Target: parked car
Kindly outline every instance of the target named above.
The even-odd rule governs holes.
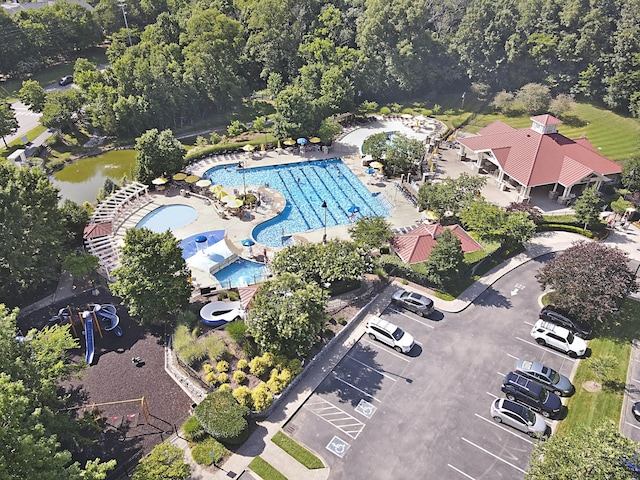
[[[73,76],[69,75],[65,76],[63,76],[58,82],[60,86],[65,86],[70,84],[74,82]]]
[[[515,372],[540,384],[548,390],[559,396],[572,396],[575,392],[575,387],[568,378],[560,374],[556,371],[540,363],[523,359],[519,359],[516,363]]]
[[[567,312],[552,305],[549,305],[542,308],[539,315],[539,318],[571,330],[574,334],[582,338],[587,339],[591,338],[593,333],[593,327],[586,322],[579,320],[572,316]]]
[[[490,411],[493,419],[496,423],[503,423],[523,432],[534,438],[549,434],[550,428],[546,423],[543,416],[521,405],[507,399],[499,398],[492,403]]]
[[[576,336],[571,332],[565,328],[543,320],[539,319],[535,324],[530,333],[539,345],[543,346],[547,345],[563,352],[574,358],[585,355],[586,350],[586,342],[581,338]]]
[[[404,331],[399,327],[392,323],[375,316],[373,316],[368,321],[366,325],[366,331],[371,339],[380,341],[392,347],[397,351],[401,353],[406,353],[410,352],[414,345],[414,338],[408,333]]]
[[[434,303],[432,299],[418,293],[410,292],[400,289],[393,294],[392,299],[393,304],[400,306],[417,314],[424,317],[433,312],[434,308]]]
[[[632,412],[636,420],[640,421],[640,402],[635,402],[632,407]]]
[[[561,410],[562,406],[560,398],[553,393],[548,391],[541,385],[525,377],[514,372],[511,372],[506,375],[501,388],[502,392],[506,395],[507,399],[521,403],[546,417],[557,417]]]

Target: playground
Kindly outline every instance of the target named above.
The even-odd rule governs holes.
[[[89,363],[80,376],[62,384],[60,394],[71,394],[70,409],[80,416],[91,415],[102,428],[95,437],[95,442],[74,453],[74,459],[83,462],[88,458],[116,459],[119,465],[118,472],[125,473],[120,468],[135,464],[141,455],[147,454],[154,446],[171,436],[188,415],[192,401],[164,370],[164,354],[165,333],[162,327],[143,328],[130,318],[126,309],[120,305],[120,300],[106,292],[94,297],[90,292],[75,296],[61,304],[55,304],[18,319],[20,329],[25,332],[32,328],[40,329],[48,325],[53,317],[60,316],[61,310],[72,309],[74,326],[71,330],[81,347],[71,352],[72,360]],[[89,323],[93,329],[93,351],[86,349]]]

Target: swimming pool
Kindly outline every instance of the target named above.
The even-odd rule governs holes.
[[[252,233],[253,237],[257,242],[274,247],[283,247],[283,240],[296,233],[324,228],[326,214],[326,227],[350,224],[349,206],[357,206],[361,210],[357,215],[389,217],[389,203],[383,201],[383,197],[372,194],[348,167],[338,158],[327,160],[308,161],[291,164],[260,167],[244,170],[246,185],[264,185],[279,191],[286,198],[286,207],[280,215],[255,227]],[[243,171],[235,166],[220,166],[208,170],[204,176],[216,184],[227,186],[243,185]],[[321,206],[326,201],[326,210]]]
[[[239,259],[213,275],[223,288],[241,287],[260,282],[265,281],[270,273],[268,267],[263,264]]]
[[[161,233],[166,231],[167,229],[172,230],[182,227],[194,221],[197,216],[197,212],[193,207],[179,204],[177,205],[169,205],[158,208],[148,214],[141,220],[137,223],[136,228],[147,228],[156,233]]]

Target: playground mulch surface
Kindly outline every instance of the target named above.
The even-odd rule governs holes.
[[[150,451],[154,446],[171,436],[188,415],[192,401],[188,396],[164,370],[164,347],[166,336],[163,327],[142,328],[135,320],[130,318],[126,309],[120,305],[119,299],[111,296],[108,291],[101,291],[100,295],[94,296],[89,292],[80,294],[62,304],[54,304],[18,319],[19,326],[24,333],[31,328],[43,328],[50,318],[69,304],[75,313],[77,309],[84,310],[88,303],[111,304],[116,305],[123,334],[119,338],[111,332],[102,331],[102,336],[95,330],[95,353],[93,364],[81,372],[80,377],[63,383],[61,394],[71,394],[71,406],[78,407],[79,416],[93,414],[103,428],[92,445],[82,447],[79,452],[74,452],[74,457],[83,464],[86,459],[99,457],[103,460],[117,459],[119,473],[130,472],[139,458]],[[76,330],[81,347],[71,353],[73,361],[85,362],[85,348],[81,325],[76,322]],[[138,366],[131,361],[135,356],[140,358]]]

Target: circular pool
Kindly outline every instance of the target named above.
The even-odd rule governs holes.
[[[168,229],[173,231],[194,221],[197,216],[197,212],[192,206],[177,204],[179,205],[169,205],[158,208],[146,215],[136,226],[136,228],[147,228],[156,233],[162,233]]]

